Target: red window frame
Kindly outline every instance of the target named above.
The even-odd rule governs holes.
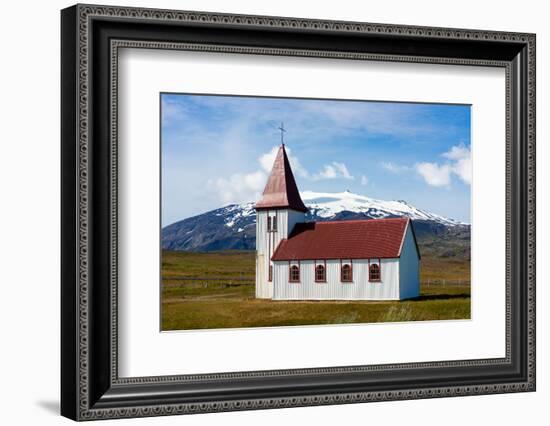
[[[300,263],[298,261],[298,264],[290,264],[290,260],[289,262],[289,282],[292,283],[300,283],[301,273]],[[297,268],[298,273],[298,275],[297,280],[294,276],[293,278],[293,271],[296,270]]]
[[[381,262],[379,258],[378,263],[376,263],[370,264],[370,259],[369,262],[369,282],[381,282]]]
[[[324,259],[323,264],[317,264],[317,262],[315,262],[314,267],[314,272],[315,282],[318,283],[326,283],[326,274],[327,276],[326,267],[326,259],[325,261]],[[322,278],[318,278],[318,273],[317,275],[318,268],[322,268],[323,274],[322,273]]]
[[[340,272],[340,279],[342,283],[352,283],[353,281],[353,263],[351,259],[349,263],[343,263],[341,259],[340,262],[340,267],[341,265]],[[345,267],[348,266],[349,268],[349,274],[350,274],[349,278],[344,279],[344,267]]]

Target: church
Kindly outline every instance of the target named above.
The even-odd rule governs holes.
[[[255,205],[257,215],[256,226],[256,298],[282,300],[400,300],[418,297],[420,290],[420,255],[413,227],[409,218],[395,218],[318,222],[305,222],[305,216],[308,210],[300,196],[285,149],[285,145],[281,144],[261,198]]]

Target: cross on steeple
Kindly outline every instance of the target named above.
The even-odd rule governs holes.
[[[285,123],[281,122],[281,126],[277,128],[281,131],[281,145],[285,146],[284,145],[284,140],[283,136],[286,131],[284,128],[284,124]]]

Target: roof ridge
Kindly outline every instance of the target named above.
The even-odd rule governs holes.
[[[307,223],[330,224],[349,223],[371,222],[374,221],[397,221],[410,220],[410,218],[406,216],[400,216],[402,217],[382,218],[367,218],[363,219],[341,220],[316,221],[308,222],[304,222]]]

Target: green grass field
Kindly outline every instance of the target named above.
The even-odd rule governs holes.
[[[470,319],[470,262],[465,260],[455,260],[451,258],[423,257],[421,265],[421,295],[418,299],[403,301],[277,301],[254,299],[255,252],[228,251],[209,253],[178,252],[164,251],[162,259],[162,330],[228,328],[328,324],[463,319]]]

